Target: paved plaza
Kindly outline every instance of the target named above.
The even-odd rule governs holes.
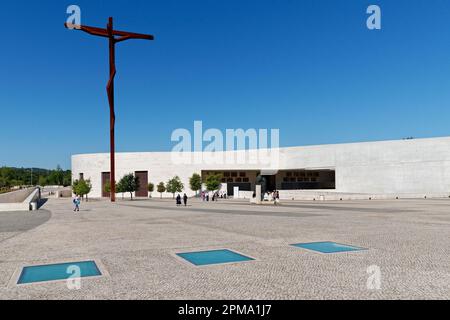
[[[0,299],[450,299],[450,199],[396,200],[389,201],[285,202],[280,206],[258,206],[242,201],[225,200],[205,203],[193,199],[188,207],[176,207],[174,201],[155,198],[149,200],[119,200],[115,205],[101,199],[83,203],[79,214],[72,211],[71,199],[51,199],[37,212],[0,213]],[[14,279],[23,266],[86,260],[97,260],[106,271],[103,277],[82,279],[80,290],[69,290],[65,281],[17,286]],[[177,257],[176,253],[228,248],[255,259],[245,262],[197,267]],[[291,246],[292,243],[331,241],[369,249],[360,251],[325,254]],[[367,282],[372,275],[373,265],[380,270],[380,290],[368,289]]]

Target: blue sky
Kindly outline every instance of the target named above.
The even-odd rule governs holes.
[[[104,27],[109,16],[114,16],[116,28],[156,35],[156,42],[128,41],[118,45],[117,54],[116,109],[117,118],[116,133],[117,151],[167,151],[174,146],[169,137],[175,128],[192,128],[194,120],[202,120],[205,128],[279,128],[281,146],[304,145],[450,135],[450,0],[398,0],[393,1],[329,0],[169,0],[129,1],[83,0],[66,1],[44,0],[40,1],[1,1],[0,24],[2,31],[0,58],[0,100],[1,116],[0,139],[0,166],[70,167],[70,154],[109,151],[107,100],[105,87],[108,76],[107,40],[64,29],[67,6],[75,3],[82,8],[82,24]],[[366,8],[371,4],[379,4],[382,10],[382,31],[371,31],[366,28]]]

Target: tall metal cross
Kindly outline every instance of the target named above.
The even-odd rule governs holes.
[[[107,86],[107,90],[110,112],[110,194],[111,202],[115,202],[115,195],[116,191],[115,184],[115,120],[114,97],[114,79],[116,74],[115,59],[115,44],[130,39],[154,40],[154,36],[115,30],[113,28],[113,18],[110,17],[106,29],[81,25],[77,25],[65,23],[65,27],[69,29],[80,30],[92,35],[97,36],[104,37],[109,39],[110,77]]]

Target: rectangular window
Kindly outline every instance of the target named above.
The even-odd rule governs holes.
[[[314,170],[298,169],[294,169],[291,171],[283,171],[280,180],[280,184],[278,187],[282,190],[303,190],[326,189],[336,189],[336,177],[335,170]]]

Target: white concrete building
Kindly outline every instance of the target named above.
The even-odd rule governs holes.
[[[448,197],[450,193],[450,137],[437,138],[355,143],[281,148],[276,150],[279,152],[278,173],[265,176],[268,190],[276,189],[280,190],[281,198],[298,199],[357,199],[403,197]],[[149,181],[153,183],[166,182],[177,174],[185,185],[185,192],[189,195],[195,194],[189,188],[189,178],[194,173],[200,173],[204,177],[211,173],[221,173],[223,183],[222,190],[227,190],[230,196],[233,192],[233,187],[240,186],[240,196],[248,197],[254,189],[256,178],[261,172],[261,166],[248,163],[237,164],[203,163],[179,164],[174,163],[171,152],[148,152],[144,153],[116,153],[116,181],[129,172],[140,176],[141,189],[135,196],[147,196],[146,186]],[[101,186],[109,182],[109,153],[76,155],[72,156],[72,169],[73,179],[90,179],[93,187],[90,197],[108,196]],[[255,151],[246,151],[247,156]],[[152,196],[159,196],[155,190]],[[173,196],[170,194],[164,194],[165,197]],[[195,153],[188,155],[194,158]],[[231,152],[235,155],[240,152]]]

